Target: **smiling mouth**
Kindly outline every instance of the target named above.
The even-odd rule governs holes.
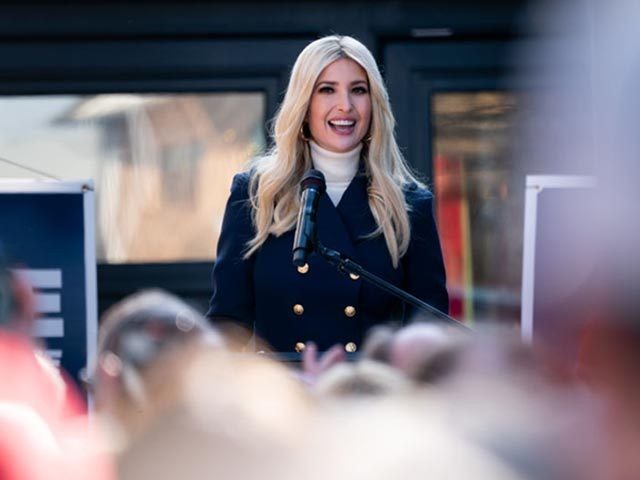
[[[351,134],[355,128],[356,122],[353,120],[331,120],[327,122],[332,130],[339,134]]]

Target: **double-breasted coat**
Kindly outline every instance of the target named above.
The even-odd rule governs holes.
[[[402,303],[389,294],[362,280],[339,272],[320,256],[312,255],[308,261],[308,268],[298,268],[292,264],[293,229],[277,237],[271,235],[249,259],[243,258],[247,242],[256,234],[252,224],[248,173],[241,173],[234,177],[223,221],[213,273],[213,294],[207,316],[214,320],[219,317],[230,318],[249,328],[279,352],[299,351],[305,342],[313,340],[321,351],[341,342],[349,352],[357,350],[367,330],[374,325],[408,317],[410,310],[403,311]],[[395,269],[382,234],[369,239],[365,236],[376,229],[376,223],[368,205],[367,178],[361,171],[352,181],[335,207],[326,193],[321,195],[317,215],[317,234],[323,244],[346,255],[374,274],[405,290],[442,311],[448,312],[448,297],[445,285],[445,273],[439,240],[433,215],[432,193],[415,185],[404,190],[410,210],[411,236],[410,246]]]

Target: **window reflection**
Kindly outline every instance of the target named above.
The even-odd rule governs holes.
[[[264,95],[260,93],[212,93],[214,94],[55,96],[33,97],[6,97],[0,100],[1,126],[0,141],[0,156],[63,179],[95,179],[97,205],[96,223],[99,261],[114,263],[177,262],[213,259],[232,175],[242,169],[247,159],[264,148]],[[0,161],[0,177],[29,177],[35,175]],[[25,119],[20,128],[10,128],[12,113]]]
[[[514,132],[514,116],[517,110],[517,96],[503,92],[443,92],[432,96],[432,110],[434,141],[434,184],[437,195],[436,213],[442,241],[451,299],[451,312],[455,317],[469,319],[509,319],[517,321],[519,316],[522,251],[523,177],[513,164],[512,143]]]

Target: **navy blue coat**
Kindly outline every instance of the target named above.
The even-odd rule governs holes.
[[[270,236],[256,253],[246,260],[242,258],[246,244],[254,235],[248,189],[249,173],[242,173],[234,177],[219,239],[217,257],[213,270],[213,294],[207,316],[214,320],[218,317],[231,318],[252,330],[279,352],[293,352],[297,343],[312,340],[324,351],[336,343],[360,345],[366,331],[374,325],[403,318],[403,307],[400,301],[374,286],[339,272],[322,258],[314,255],[308,260],[309,270],[302,274],[292,263],[293,230],[278,237]],[[368,205],[366,175],[360,174],[354,178],[336,208],[326,194],[321,195],[317,215],[317,234],[323,244],[348,256],[366,269],[412,294],[444,312],[448,312],[448,297],[445,285],[445,273],[440,245],[433,216],[432,193],[416,186],[406,190],[405,195],[410,206],[411,242],[397,269],[394,269],[383,235],[367,239],[362,237],[376,229],[376,223]]]

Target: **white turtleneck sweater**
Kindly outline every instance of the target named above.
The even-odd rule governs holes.
[[[311,156],[314,167],[319,170],[324,174],[326,182],[326,192],[334,205],[337,206],[345,191],[356,174],[359,166],[360,155],[362,148],[361,143],[352,150],[344,153],[338,153],[327,150],[321,147],[311,139],[309,142]]]

